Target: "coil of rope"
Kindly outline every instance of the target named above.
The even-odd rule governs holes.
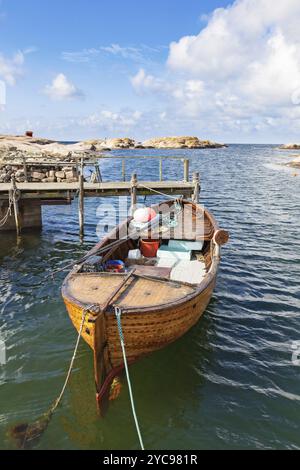
[[[7,222],[9,218],[12,214],[12,209],[14,202],[14,201],[18,201],[20,199],[20,195],[19,191],[15,188],[14,189],[9,191],[9,195],[8,208],[3,218],[1,219],[0,220],[0,227],[3,227]]]

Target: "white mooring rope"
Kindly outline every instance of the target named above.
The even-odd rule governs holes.
[[[138,187],[141,187],[159,195],[161,195],[167,198],[174,200],[178,200],[178,197],[175,197],[154,189],[147,186],[141,183],[138,183]]]
[[[36,439],[41,437],[46,430],[50,422],[53,415],[59,406],[63,398],[71,376],[73,369],[79,346],[86,318],[90,310],[95,307],[95,304],[86,308],[83,312],[81,322],[75,347],[72,358],[65,381],[59,396],[58,397],[47,412],[43,415],[42,419],[40,419],[33,423],[27,426],[27,428],[23,438],[23,442],[21,448],[25,449],[29,442]]]
[[[9,195],[8,208],[4,216],[0,221],[0,227],[3,227],[7,222],[9,218],[12,214],[12,210],[14,199],[14,198],[18,197],[16,195],[16,190],[12,190],[14,191],[9,191]]]
[[[65,381],[63,387],[59,396],[54,403],[54,404],[51,409],[50,413],[53,414],[59,406],[65,393],[68,384],[72,373],[79,346],[84,326],[84,325],[89,309],[93,307],[94,306],[90,306],[83,311],[80,328],[79,327],[78,335],[75,347],[71,361]]]
[[[118,307],[115,307],[115,313],[117,320],[118,328],[120,339],[124,362],[130,397],[132,410],[135,423],[137,432],[139,438],[140,444],[142,450],[145,450],[141,433],[136,412],[135,407],[132,389],[128,366],[127,358],[126,355],[125,344],[122,326],[121,318],[122,314],[122,310]]]

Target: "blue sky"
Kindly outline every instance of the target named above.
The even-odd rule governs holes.
[[[271,0],[206,1],[196,0],[175,1],[167,0],[159,1],[113,0],[109,2],[74,0],[1,0],[0,5],[0,80],[6,84],[6,105],[0,110],[0,133],[21,133],[30,128],[37,134],[53,138],[67,140],[128,135],[139,139],[155,136],[185,134],[229,142],[282,142],[295,140],[299,132],[300,72],[299,2],[295,0],[278,0],[275,7]]]

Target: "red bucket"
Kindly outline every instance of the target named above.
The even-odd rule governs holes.
[[[141,240],[140,245],[141,252],[144,257],[151,258],[155,258],[160,247],[160,243],[159,240]]]

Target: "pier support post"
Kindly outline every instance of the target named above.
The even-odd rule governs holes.
[[[97,177],[97,181],[98,183],[102,183],[102,176],[99,163],[98,163],[96,164],[95,165],[95,170]]]
[[[184,161],[184,182],[189,182],[189,161],[190,160],[186,159]]]
[[[161,157],[159,166],[160,176],[160,180],[162,183],[163,179],[163,160]]]
[[[200,184],[200,176],[199,172],[197,172],[193,174],[194,193],[193,197],[193,201],[195,204],[199,204],[200,196],[200,189],[201,191]]]
[[[26,184],[28,181],[28,175],[26,162],[26,158],[23,156],[22,160],[23,162],[23,168],[25,180]]]
[[[16,178],[12,177],[12,188],[11,195],[13,200],[13,204],[15,221],[17,236],[19,237],[21,233],[21,225],[19,208],[18,199],[18,192],[15,179]]]
[[[131,183],[131,207],[133,208],[136,206],[137,202],[137,186],[138,182],[137,175],[135,172],[132,176]]]
[[[37,200],[30,200],[22,199],[22,201],[18,203],[19,209],[19,215],[20,225],[22,232],[30,230],[40,230],[42,226],[41,201]],[[16,232],[16,223],[14,211],[13,209],[9,215],[5,224],[0,226],[0,232]],[[2,200],[0,203],[0,220],[7,214],[9,203],[7,200]],[[12,190],[10,190],[11,194],[12,196]]]
[[[79,225],[80,237],[83,238],[84,236],[84,180],[83,167],[83,163],[81,166],[81,171],[79,177]]]
[[[122,164],[122,176],[123,182],[126,182],[126,163],[124,158],[123,157]]]

